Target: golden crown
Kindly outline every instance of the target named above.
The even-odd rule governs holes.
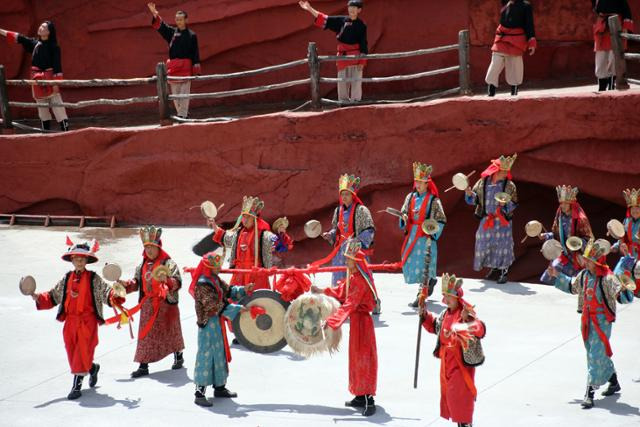
[[[339,179],[339,192],[346,190],[350,192],[355,194],[358,190],[360,186],[360,182],[361,182],[360,178],[353,175],[343,174]]]
[[[501,155],[499,159],[500,163],[500,169],[504,171],[510,171],[517,158],[517,153],[512,156],[507,156]]]
[[[358,252],[362,249],[362,244],[358,239],[354,238],[349,238],[346,242],[344,252],[344,256],[348,258],[354,259],[358,258],[357,257]]]
[[[414,181],[424,181],[426,182],[429,178],[431,174],[433,169],[432,165],[430,165],[418,162],[413,162],[413,169]]]
[[[623,191],[623,195],[625,199],[626,203],[628,207],[633,207],[640,206],[640,189],[627,189]]]
[[[594,240],[594,238],[591,238],[585,247],[583,254],[584,257],[593,261],[597,263],[600,258],[609,254],[611,248],[611,244],[605,239],[600,239]]]
[[[447,273],[442,274],[441,283],[442,291],[443,295],[458,296],[457,291],[462,287],[463,281],[461,278],[457,278],[455,275],[451,275]]]
[[[272,227],[273,232],[277,232],[279,228],[283,226],[286,230],[289,226],[289,222],[287,217],[280,217],[273,222]]]
[[[264,207],[264,202],[257,197],[244,196],[242,206],[242,214],[246,214],[255,217],[259,216],[260,213]]]
[[[141,240],[144,246],[151,245],[160,246],[161,237],[162,233],[162,228],[156,227],[152,225],[151,226],[147,226],[140,228],[139,232]]]
[[[224,262],[225,254],[225,247],[220,247],[213,251],[208,253],[204,255],[205,265],[209,268],[213,269],[217,269],[221,268]]]
[[[569,185],[562,185],[556,187],[557,196],[560,203],[567,202],[572,202],[576,201],[579,190],[578,187],[573,187]]]

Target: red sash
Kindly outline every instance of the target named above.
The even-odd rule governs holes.
[[[184,77],[192,75],[192,63],[191,59],[185,58],[177,58],[173,59],[170,59],[166,61],[167,67],[167,75],[172,76]]]
[[[337,56],[352,56],[360,54],[360,47],[359,43],[353,44],[338,43],[337,50]],[[340,71],[350,66],[361,65],[366,65],[366,59],[361,59],[357,60],[352,60],[336,61],[336,65],[339,72]]]
[[[525,33],[523,28],[509,28],[499,25],[497,29],[492,48],[492,51],[496,51],[511,55],[522,55],[528,49],[528,44]]]
[[[35,99],[47,98],[53,95],[53,86],[32,85],[32,94]],[[53,80],[54,76],[53,69],[42,70],[36,67],[31,67],[31,78],[34,80]]]
[[[495,213],[491,213],[487,214],[487,219],[484,224],[484,230],[493,228],[495,224],[495,220],[498,219],[500,225],[505,227],[509,225],[508,220],[504,216],[502,212],[500,207],[497,207]]]

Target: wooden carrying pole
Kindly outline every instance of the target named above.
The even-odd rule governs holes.
[[[156,75],[157,79],[156,84],[157,88],[158,100],[159,114],[160,124],[164,125],[169,123],[169,105],[167,75],[167,71],[165,63],[161,62],[156,65]]]
[[[470,59],[469,44],[469,30],[461,30],[458,35],[459,70],[459,77],[460,95],[471,95],[470,69],[470,64],[469,57]]]
[[[320,63],[318,57],[317,48],[315,42],[310,42],[308,46],[308,61],[310,72],[311,105],[313,109],[321,109],[320,84]]]
[[[10,111],[6,80],[5,69],[3,65],[0,65],[0,111],[2,116],[3,122],[3,127],[6,129],[12,129],[12,120]]]
[[[614,62],[616,81],[616,88],[619,90],[624,90],[629,89],[629,85],[626,80],[625,73],[626,64],[625,63],[624,48],[621,36],[620,35],[622,29],[619,17],[616,15],[608,17],[608,22],[611,38],[611,42],[614,58]]]

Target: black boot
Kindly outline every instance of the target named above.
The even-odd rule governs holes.
[[[364,408],[366,404],[365,396],[363,395],[359,395],[361,396],[355,396],[351,401],[347,401],[345,402],[345,406],[349,407],[360,408]]]
[[[371,416],[375,414],[376,410],[375,403],[374,399],[372,395],[365,395],[365,405],[363,410],[362,413],[363,416]]]
[[[508,279],[507,277],[508,269],[509,268],[504,268],[506,269],[500,269],[500,275],[496,282],[499,284],[503,284],[507,283]]]
[[[90,372],[90,377],[89,384],[91,388],[95,387],[98,381],[98,373],[100,369],[100,365],[95,363],[93,363]]]
[[[61,131],[65,132],[68,131],[69,131],[69,124],[68,119],[65,119],[60,122],[59,123]]]
[[[134,378],[138,378],[140,377],[149,375],[148,363],[140,363],[139,368],[131,373],[131,377]]]
[[[517,96],[518,94],[518,86],[516,85],[512,85],[511,88],[511,95],[513,96]]]
[[[605,389],[602,393],[603,396],[610,396],[616,393],[621,391],[621,387],[619,383],[617,378],[617,374],[614,372],[610,378],[609,380],[609,384],[606,390]]]
[[[73,400],[78,399],[81,395],[81,391],[83,380],[84,377],[79,375],[75,375],[73,381],[73,385],[71,390],[67,397],[68,400]]]
[[[602,79],[598,79],[598,82],[599,86],[598,91],[606,91],[608,86],[610,82],[610,78],[604,78]]]
[[[176,370],[182,368],[184,363],[183,353],[181,352],[178,352],[174,353],[174,362],[171,369]]]
[[[408,304],[409,307],[414,308],[418,308],[419,306],[419,297],[421,292],[419,291],[417,295],[416,296],[414,301]]]
[[[41,126],[42,130],[43,130],[47,131],[51,129],[51,120],[47,120],[45,121],[41,121]]]
[[[226,385],[221,385],[223,386],[215,386],[214,389],[214,397],[219,398],[235,398],[238,396],[237,393],[229,391],[226,387]]]
[[[206,407],[210,407],[213,406],[213,403],[209,401],[206,397],[205,392],[206,394],[206,386],[196,386],[195,398],[194,403],[200,406]]]
[[[608,86],[608,90],[615,90],[616,81],[616,77],[614,76],[613,76],[609,78]]]
[[[490,97],[494,97],[496,94],[496,86],[489,84],[488,87],[488,96]]]
[[[583,401],[580,405],[585,409],[589,409],[593,407],[594,405],[594,401],[593,403],[595,388],[592,386],[587,386],[587,388],[585,396]]]

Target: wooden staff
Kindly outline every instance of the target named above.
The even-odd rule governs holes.
[[[415,364],[414,375],[414,380],[413,385],[414,389],[417,388],[418,377],[419,365],[420,354],[421,340],[422,326],[423,318],[421,313],[419,316],[418,328],[416,348]]]

